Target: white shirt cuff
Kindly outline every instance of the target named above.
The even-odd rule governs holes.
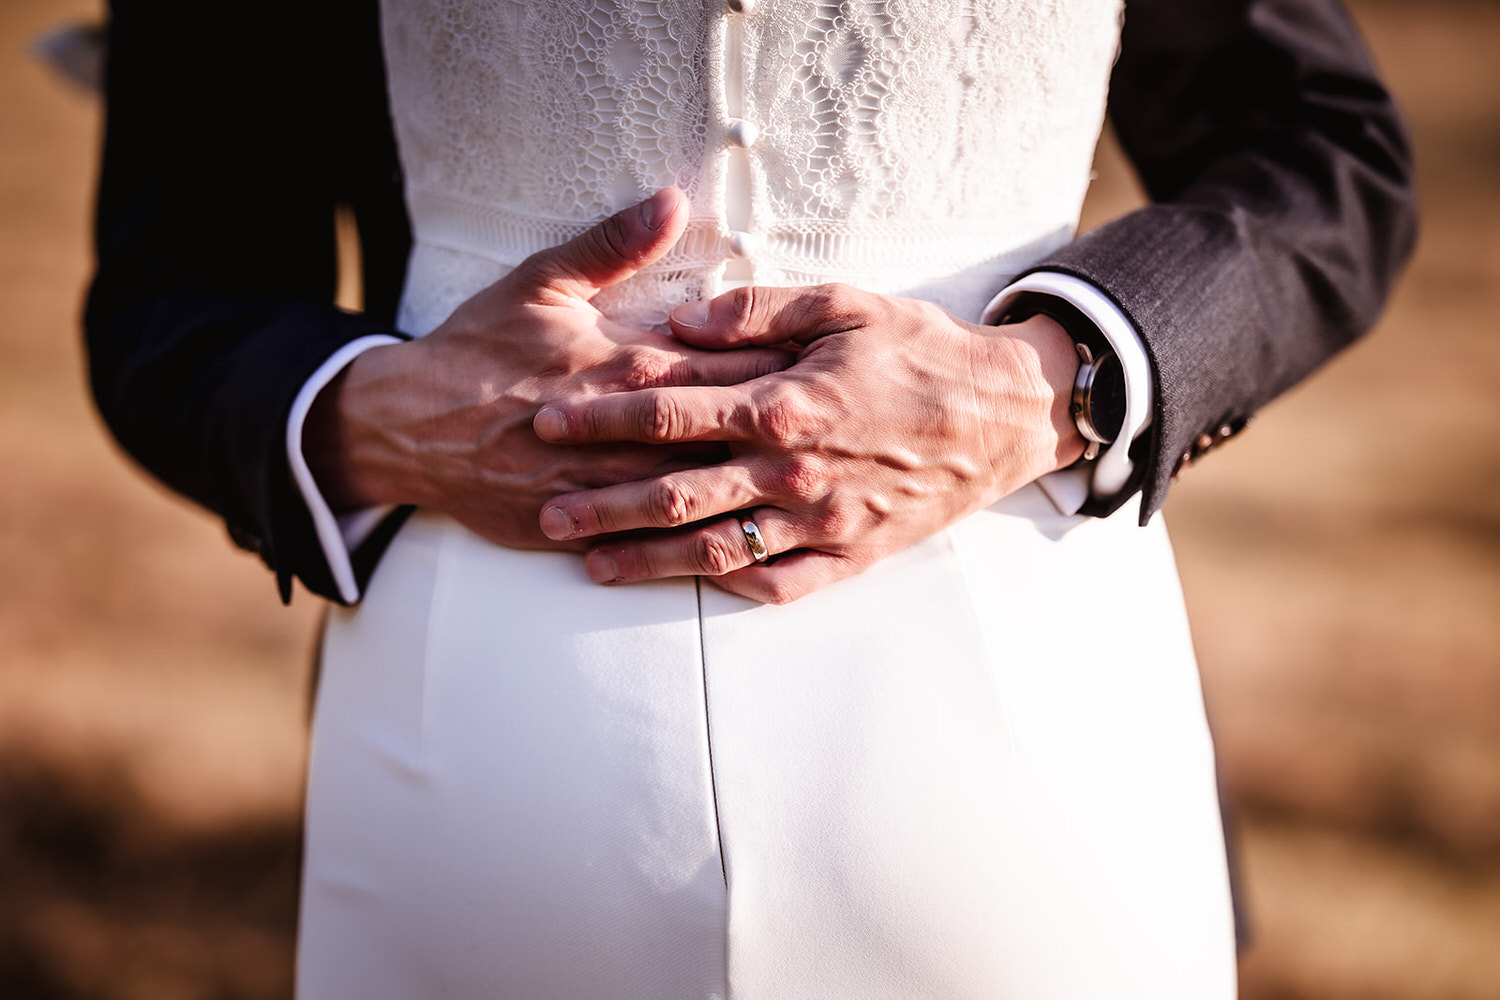
[[[1058,272],[1038,271],[1027,275],[1005,288],[987,305],[981,318],[983,323],[994,323],[1018,295],[1028,292],[1063,298],[1094,323],[1121,361],[1126,386],[1126,413],[1119,436],[1093,462],[1081,464],[1040,477],[1037,484],[1063,514],[1075,514],[1091,496],[1103,499],[1119,493],[1127,484],[1134,467],[1128,451],[1132,443],[1151,423],[1154,391],[1144,342],[1127,316],[1096,286],[1080,278]]]
[[[319,543],[341,597],[347,604],[359,600],[359,589],[352,566],[351,553],[362,543],[393,508],[389,506],[377,506],[335,515],[320,490],[311,472],[302,449],[303,428],[308,414],[319,392],[358,356],[371,348],[403,342],[399,338],[387,335],[370,335],[351,341],[328,358],[306,381],[293,402],[287,422],[286,439],[287,458],[294,480],[310,513]]]

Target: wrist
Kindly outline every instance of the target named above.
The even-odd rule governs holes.
[[[391,435],[374,433],[384,412],[399,400],[400,392],[393,392],[393,378],[402,370],[401,357],[412,344],[405,342],[374,347],[358,355],[317,393],[303,426],[302,450],[316,485],[334,512],[375,505],[408,503],[414,500],[396,495],[383,471],[394,463],[380,456],[390,450]]]
[[[1082,492],[1064,499],[1052,496],[1061,511],[1074,512],[1091,496],[1103,504],[1118,506],[1137,468],[1132,458],[1132,446],[1152,421],[1156,391],[1146,345],[1132,318],[1094,284],[1074,275],[1042,269],[1027,274],[997,294],[984,311],[984,322],[1004,323],[1041,313],[1052,316],[1078,343],[1087,346],[1095,358],[1114,355],[1092,383],[1079,387],[1078,423],[1089,426],[1101,446],[1097,458],[1065,478]]]
[[[1072,340],[1057,322],[1046,316],[1035,316],[1019,322],[973,327],[976,333],[972,375],[987,462],[994,477],[991,500],[1001,498],[1020,487],[1079,461],[1087,443],[1070,415],[1069,406],[1078,359]]]
[[[1113,344],[1092,320],[1069,301],[1053,296],[1022,293],[1012,304],[1002,321],[1022,320],[1037,316],[1046,317],[1062,330],[1071,342],[1078,361],[1071,389],[1069,412],[1077,429],[1086,442],[1083,460],[1091,462],[1120,437],[1128,409],[1128,389],[1124,365]]]
[[[1070,466],[1082,458],[1089,443],[1083,436],[1071,409],[1075,381],[1080,368],[1080,358],[1071,335],[1059,322],[1044,314],[1036,314],[1022,321],[1004,326],[1007,335],[1028,345],[1034,366],[1033,379],[1045,408],[1046,417],[1039,449],[1039,460],[1042,474]]]

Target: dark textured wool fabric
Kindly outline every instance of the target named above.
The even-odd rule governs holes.
[[[1157,388],[1153,429],[1138,474],[1143,520],[1160,508],[1174,471],[1200,436],[1237,432],[1257,409],[1301,379],[1372,324],[1415,240],[1416,220],[1411,153],[1404,126],[1345,11],[1332,0],[1249,0],[1209,3],[1186,0],[1128,0],[1120,59],[1111,81],[1110,112],[1121,141],[1155,203],[1090,233],[1038,265],[1087,279],[1102,288],[1134,322],[1146,344]],[[1125,495],[1090,513],[1108,513]]]

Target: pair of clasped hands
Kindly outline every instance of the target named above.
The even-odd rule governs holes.
[[[486,539],[514,548],[586,550],[585,570],[596,583],[617,584],[684,575],[708,576],[726,590],[760,602],[784,603],[861,570],[1080,456],[1084,446],[1067,409],[1077,358],[1066,332],[1045,316],[995,328],[964,322],[930,304],[833,285],[799,288],[744,287],[672,311],[669,335],[615,323],[590,304],[598,292],[660,259],[682,235],[690,214],[684,194],[669,187],[562,245],[537,253],[461,306],[428,337],[365,351],[319,394],[304,433],[304,447],[319,485],[336,509],[376,504],[413,504],[441,510]],[[756,563],[739,522],[754,520],[773,558]]]

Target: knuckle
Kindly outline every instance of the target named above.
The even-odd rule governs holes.
[[[863,319],[863,296],[858,290],[844,283],[829,283],[816,287],[806,299],[810,314],[809,318],[818,320],[820,326],[831,328],[845,328],[851,325],[858,325]]]
[[[847,311],[856,293],[852,286],[842,282],[830,282],[817,286],[826,308],[832,311]]]
[[[828,505],[814,516],[814,530],[821,539],[847,541],[860,530],[858,519],[849,511],[837,505]]]
[[[726,317],[733,326],[740,328],[749,326],[753,318],[757,302],[757,297],[753,286],[744,286],[732,290],[724,296],[724,305]]]
[[[627,259],[630,255],[630,243],[621,214],[614,214],[589,231],[595,236],[591,243],[591,251],[599,256],[602,262],[613,262]]]
[[[821,498],[827,491],[826,471],[822,462],[808,455],[793,455],[781,464],[776,472],[774,485],[777,493],[805,502]]]
[[[659,386],[669,381],[674,373],[673,365],[660,355],[652,352],[640,351],[631,351],[627,358],[623,382],[624,388],[631,391]]]
[[[617,214],[586,230],[570,242],[559,247],[536,254],[533,258],[543,273],[549,276],[559,273],[609,271],[629,263],[632,256],[628,235],[620,218]]]
[[[811,404],[798,393],[779,392],[764,401],[757,411],[755,418],[755,429],[758,434],[776,444],[788,445],[799,440],[810,430],[814,421]]]
[[[721,576],[739,567],[738,563],[732,550],[718,533],[704,531],[694,539],[691,560],[694,568],[700,575]]]
[[[587,403],[569,410],[569,429],[573,432],[571,436],[583,441],[596,441],[609,440],[611,436],[608,416],[599,406]]]
[[[696,505],[692,496],[681,484],[670,480],[660,480],[650,488],[647,497],[647,508],[653,524],[661,526],[678,526],[694,520],[693,513]]]
[[[684,417],[680,408],[670,395],[663,393],[654,393],[649,396],[641,418],[640,434],[643,440],[656,443],[670,442],[676,440],[684,423]]]

